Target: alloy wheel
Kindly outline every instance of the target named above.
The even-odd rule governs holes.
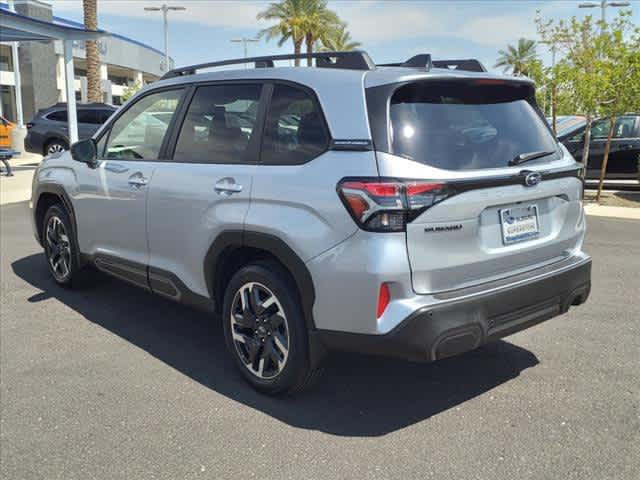
[[[48,220],[45,232],[46,249],[47,253],[47,258],[53,274],[58,281],[64,281],[70,273],[71,259],[71,247],[68,234],[63,221],[58,217],[54,215]]]
[[[49,154],[64,152],[65,150],[64,146],[58,143],[53,143],[48,147],[47,152]]]
[[[236,293],[231,304],[231,331],[235,349],[245,367],[254,375],[261,379],[272,379],[279,375],[285,367],[289,353],[289,333],[287,319],[281,304],[273,292],[263,285],[256,282],[245,283]]]

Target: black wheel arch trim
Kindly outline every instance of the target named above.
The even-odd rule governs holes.
[[[34,218],[37,213],[37,209],[40,199],[43,194],[53,194],[61,199],[64,207],[67,211],[69,213],[76,240],[77,242],[77,231],[76,218],[74,208],[70,198],[63,186],[56,183],[40,183],[37,188],[34,196],[33,197],[33,212]],[[43,245],[40,227],[42,226],[36,224],[38,228],[38,239],[41,246]],[[35,217],[33,221],[38,221]]]
[[[315,291],[311,275],[302,259],[281,239],[273,235],[254,231],[233,230],[220,233],[210,247],[206,255],[204,265],[205,278],[209,294],[219,311],[222,307],[222,299],[224,295],[224,287],[221,283],[221,269],[224,265],[223,259],[235,249],[246,247],[262,250],[274,256],[291,274],[298,288],[307,327],[311,330],[315,330],[315,323],[313,319],[313,307],[315,300]]]

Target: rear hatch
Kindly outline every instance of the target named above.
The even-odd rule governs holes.
[[[455,78],[450,80],[421,80],[367,89],[369,111],[380,176],[384,178],[429,185],[430,199],[424,201],[406,224],[406,237],[414,290],[421,294],[441,292],[470,286],[512,275],[566,258],[581,243],[584,230],[582,208],[582,183],[577,165],[555,139],[535,103],[533,85],[527,81],[494,79]]]

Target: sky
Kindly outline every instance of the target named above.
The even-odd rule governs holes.
[[[431,53],[434,59],[477,58],[492,71],[500,49],[522,37],[536,39],[535,17],[537,10],[544,19],[568,19],[573,16],[582,17],[589,14],[599,17],[600,8],[578,9],[579,0],[447,0],[329,0],[329,6],[347,23],[353,38],[360,42],[377,64],[403,61],[418,53]],[[268,1],[244,0],[173,0],[168,4],[187,7],[185,11],[169,12],[169,53],[178,66],[244,56],[242,46],[230,41],[242,37],[254,37],[270,23],[256,20],[256,14],[268,5]],[[160,12],[144,12],[144,6],[160,6],[163,1],[143,0],[98,0],[99,28],[130,37],[162,50],[163,46],[162,16]],[[54,15],[82,22],[81,0],[53,0]],[[289,42],[279,49],[276,40],[249,44],[249,56],[285,53],[292,53],[293,47]],[[640,25],[640,0],[632,0],[633,20]],[[547,64],[550,60],[550,55],[543,46],[538,46],[539,53]],[[607,8],[607,16],[612,19],[617,8]]]

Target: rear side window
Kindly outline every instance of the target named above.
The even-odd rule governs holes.
[[[506,167],[508,162],[520,154],[541,151],[547,151],[556,153],[537,161],[545,163],[560,156],[555,139],[532,104],[523,95],[527,93],[520,87],[501,85],[474,85],[451,82],[447,83],[423,82],[405,85],[396,90],[391,97],[389,113],[389,137],[391,153],[434,167],[449,170],[468,170]]]
[[[261,90],[261,84],[242,84],[238,85],[221,85],[198,87],[189,107],[180,132],[173,157],[175,161],[201,163],[243,163],[248,161],[249,145],[255,128]]]
[[[306,163],[321,154],[328,148],[329,138],[322,113],[316,100],[309,92],[293,86],[277,84],[274,88],[269,111],[267,116],[261,156],[261,161],[266,164],[280,164],[285,165]]]
[[[96,112],[97,116],[97,120],[96,120],[98,124],[102,124],[106,122],[111,116],[114,112],[110,110],[97,110]]]
[[[65,110],[58,110],[60,111],[55,111],[47,115],[47,119],[60,122],[67,122],[67,111]]]
[[[77,120],[79,123],[92,124],[98,124],[96,111],[89,109],[82,109],[77,111]]]

